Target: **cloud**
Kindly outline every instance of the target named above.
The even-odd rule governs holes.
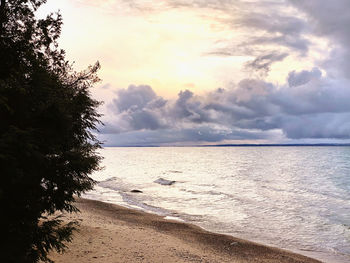
[[[287,80],[290,87],[293,87],[303,85],[307,83],[313,79],[318,79],[321,77],[322,73],[318,68],[313,68],[313,70],[311,71],[304,70],[300,72],[297,72],[293,71],[289,73],[288,78]]]
[[[271,50],[273,50],[272,54],[277,53],[281,53],[282,47],[287,48],[289,54],[293,51],[295,51],[299,54],[305,56],[309,49],[310,42],[305,36],[309,31],[308,25],[303,19],[296,16],[296,14],[291,15],[284,12],[284,9],[279,11],[276,3],[273,7],[271,3],[266,5],[264,9],[261,13],[255,12],[247,12],[238,18],[233,18],[232,27],[243,27],[254,32],[253,36],[249,36],[241,45],[255,47],[260,46],[261,52],[260,57],[271,55]],[[283,60],[287,56],[281,56],[279,60]],[[270,52],[270,54],[263,54],[266,52]]]
[[[157,97],[155,93],[151,88],[151,87],[146,85],[144,86],[138,86],[130,85],[127,90],[122,89],[117,91],[117,97],[114,101],[114,105],[116,105],[119,112],[121,112],[129,110],[136,110],[140,109],[147,108],[149,103],[154,101]]]
[[[188,142],[216,142],[232,140],[269,140],[278,138],[297,139],[305,139],[309,138],[318,139],[350,139],[350,96],[349,81],[329,79],[323,76],[317,67],[309,71],[290,72],[288,79],[289,85],[277,86],[259,79],[244,79],[236,85],[226,89],[219,89],[199,96],[188,90],[179,92],[178,97],[174,100],[166,100],[159,96],[148,86],[130,86],[126,89],[119,90],[110,108],[113,112],[101,133],[112,135],[115,140],[128,144],[138,143],[145,144],[154,144]]]
[[[247,15],[237,20],[240,24],[238,25],[242,26],[259,29],[271,33],[281,33],[287,35],[294,36],[299,36],[302,32],[306,30],[306,26],[304,20],[298,17],[285,15],[285,16],[278,14],[279,13],[269,14],[252,12]]]
[[[256,57],[246,65],[252,70],[255,70],[262,75],[267,75],[272,63],[283,61],[287,56],[307,60],[313,60],[317,67],[322,67],[328,74],[336,78],[350,78],[350,6],[348,0],[338,0],[334,1],[324,0],[290,0],[272,1],[268,0],[256,1],[230,0],[195,0],[189,1],[176,0],[167,2],[171,8],[187,8],[199,12],[203,11],[210,14],[209,10],[218,17],[218,21],[234,32],[238,30],[242,32],[237,40],[236,38],[221,40],[221,46],[208,50],[207,55],[224,56],[232,56],[243,55]],[[309,55],[310,49],[315,49],[319,43],[319,38],[329,41],[328,47],[320,54],[327,57],[317,61]],[[288,54],[270,62],[266,58],[272,54]]]
[[[121,89],[116,92],[116,97],[110,105],[107,105],[115,118],[113,119],[113,123],[101,128],[101,132],[106,133],[117,133],[126,132],[132,130],[140,130],[145,129],[154,130],[167,127],[161,117],[163,114],[161,111],[166,102],[163,98],[157,96],[150,86],[145,85],[141,86],[130,85],[127,89]]]
[[[277,1],[265,0],[256,1],[238,0],[168,0],[162,1],[128,0],[106,1],[102,0],[94,1],[88,0],[84,1],[74,0],[80,5],[92,5],[103,9],[109,12],[136,12],[132,15],[139,15],[151,18],[157,13],[188,10],[194,16],[203,17],[216,22],[224,29],[232,32],[239,31],[239,36],[226,34],[225,39],[213,39],[213,43],[221,42],[219,48],[214,45],[203,53],[207,55],[224,56],[255,56],[251,63],[255,64],[265,57],[274,54],[287,54],[291,56],[312,59],[308,57],[310,49],[318,43],[313,37],[320,37],[330,40],[333,48],[329,58],[319,62],[318,66],[327,69],[327,73],[336,75],[342,73],[343,77],[350,77],[350,15],[349,17],[350,7],[348,0],[338,0],[334,1],[324,0],[281,0]],[[261,72],[260,65],[264,73],[268,72],[270,64],[257,64],[254,68]],[[282,61],[288,56],[280,56],[280,60],[272,60],[276,62]]]
[[[346,139],[350,138],[350,112],[344,113],[322,113],[312,114],[297,116],[288,116],[284,121],[283,125],[283,129],[287,137],[292,139],[309,138],[325,138]]]
[[[151,16],[156,12],[180,11],[189,10],[189,14],[199,16],[220,25],[217,30],[226,35],[218,40],[213,37],[213,45],[203,54],[207,56],[242,56],[253,58],[244,64],[245,68],[259,76],[259,78],[247,78],[234,80],[237,84],[200,95],[188,90],[181,91],[175,99],[167,100],[156,94],[150,86],[130,86],[117,92],[116,97],[109,106],[111,113],[107,118],[103,133],[123,143],[132,144],[198,142],[216,142],[234,140],[307,139],[350,139],[350,9],[349,0],[285,0],[277,1],[267,0],[255,1],[233,0],[173,0],[164,1],[160,4],[153,1],[132,0],[121,0],[113,3],[122,2],[130,9]],[[263,79],[277,63],[283,62],[288,57],[292,63],[285,83],[274,84]],[[303,70],[302,64],[309,65]]]
[[[327,39],[331,41],[331,46],[333,47],[333,51],[328,59],[323,62],[322,66],[326,68],[328,72],[338,76],[350,78],[350,15],[349,17],[350,8],[349,1],[345,0],[327,1],[329,0],[310,0],[306,1],[300,0],[290,0],[288,1],[306,15],[306,22],[309,26],[313,34]]]
[[[260,75],[265,76],[266,76],[269,71],[270,71],[270,67],[276,62],[282,61],[286,56],[287,58],[288,54],[286,53],[278,53],[274,52],[268,54],[262,55],[257,57],[252,61],[247,62],[245,65],[246,68],[252,70],[256,72],[260,72]]]
[[[244,55],[251,56],[264,56],[266,52],[281,52],[282,46],[304,54],[307,52],[309,41],[303,36],[307,30],[307,25],[303,19],[295,16],[295,12],[286,12],[291,4],[286,0],[276,1],[266,0],[256,1],[234,0],[168,0],[162,1],[128,0],[106,1],[101,0],[95,1],[88,0],[84,1],[80,0],[74,0],[81,5],[92,5],[101,9],[108,13],[113,13],[113,10],[117,14],[123,12],[137,16],[141,16],[145,18],[153,21],[157,14],[169,12],[185,12],[193,16],[204,18],[223,29],[233,31],[246,31],[240,35],[239,41],[235,42],[236,36],[225,38],[225,46],[218,50],[214,47],[207,50],[206,54],[223,54],[227,55],[231,54],[235,55],[239,49],[240,56]],[[255,47],[258,45],[267,45],[262,51]],[[215,41],[223,41],[223,39],[212,39]]]

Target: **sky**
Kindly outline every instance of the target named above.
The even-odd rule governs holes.
[[[76,69],[81,70],[99,60],[102,67],[98,76],[103,80],[91,90],[92,96],[104,104],[98,109],[103,115],[98,137],[107,146],[184,145],[259,143],[350,143],[350,5],[348,0],[165,0],[161,1],[141,0],[48,0],[47,4],[39,9],[38,16],[60,10],[64,23],[59,43]]]

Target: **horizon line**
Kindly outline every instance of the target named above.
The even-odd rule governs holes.
[[[210,144],[204,145],[113,145],[103,146],[102,144],[102,147],[124,147],[122,148],[135,147],[143,148],[150,147],[301,147],[305,146],[310,147],[332,146],[335,147],[339,146],[344,147],[349,147],[350,143],[304,143],[306,144],[299,143],[293,144],[289,143],[283,144],[284,143],[280,144],[220,144],[208,145]]]

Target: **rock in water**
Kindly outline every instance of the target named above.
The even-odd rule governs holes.
[[[153,182],[163,185],[171,185],[175,183],[176,181],[169,180],[161,178],[158,179]]]
[[[133,193],[144,193],[140,190],[134,189],[130,191]]]

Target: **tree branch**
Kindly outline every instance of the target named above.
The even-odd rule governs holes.
[[[0,4],[0,36],[2,36],[3,32],[3,25],[5,18],[5,10],[6,0],[0,0],[1,1]]]

